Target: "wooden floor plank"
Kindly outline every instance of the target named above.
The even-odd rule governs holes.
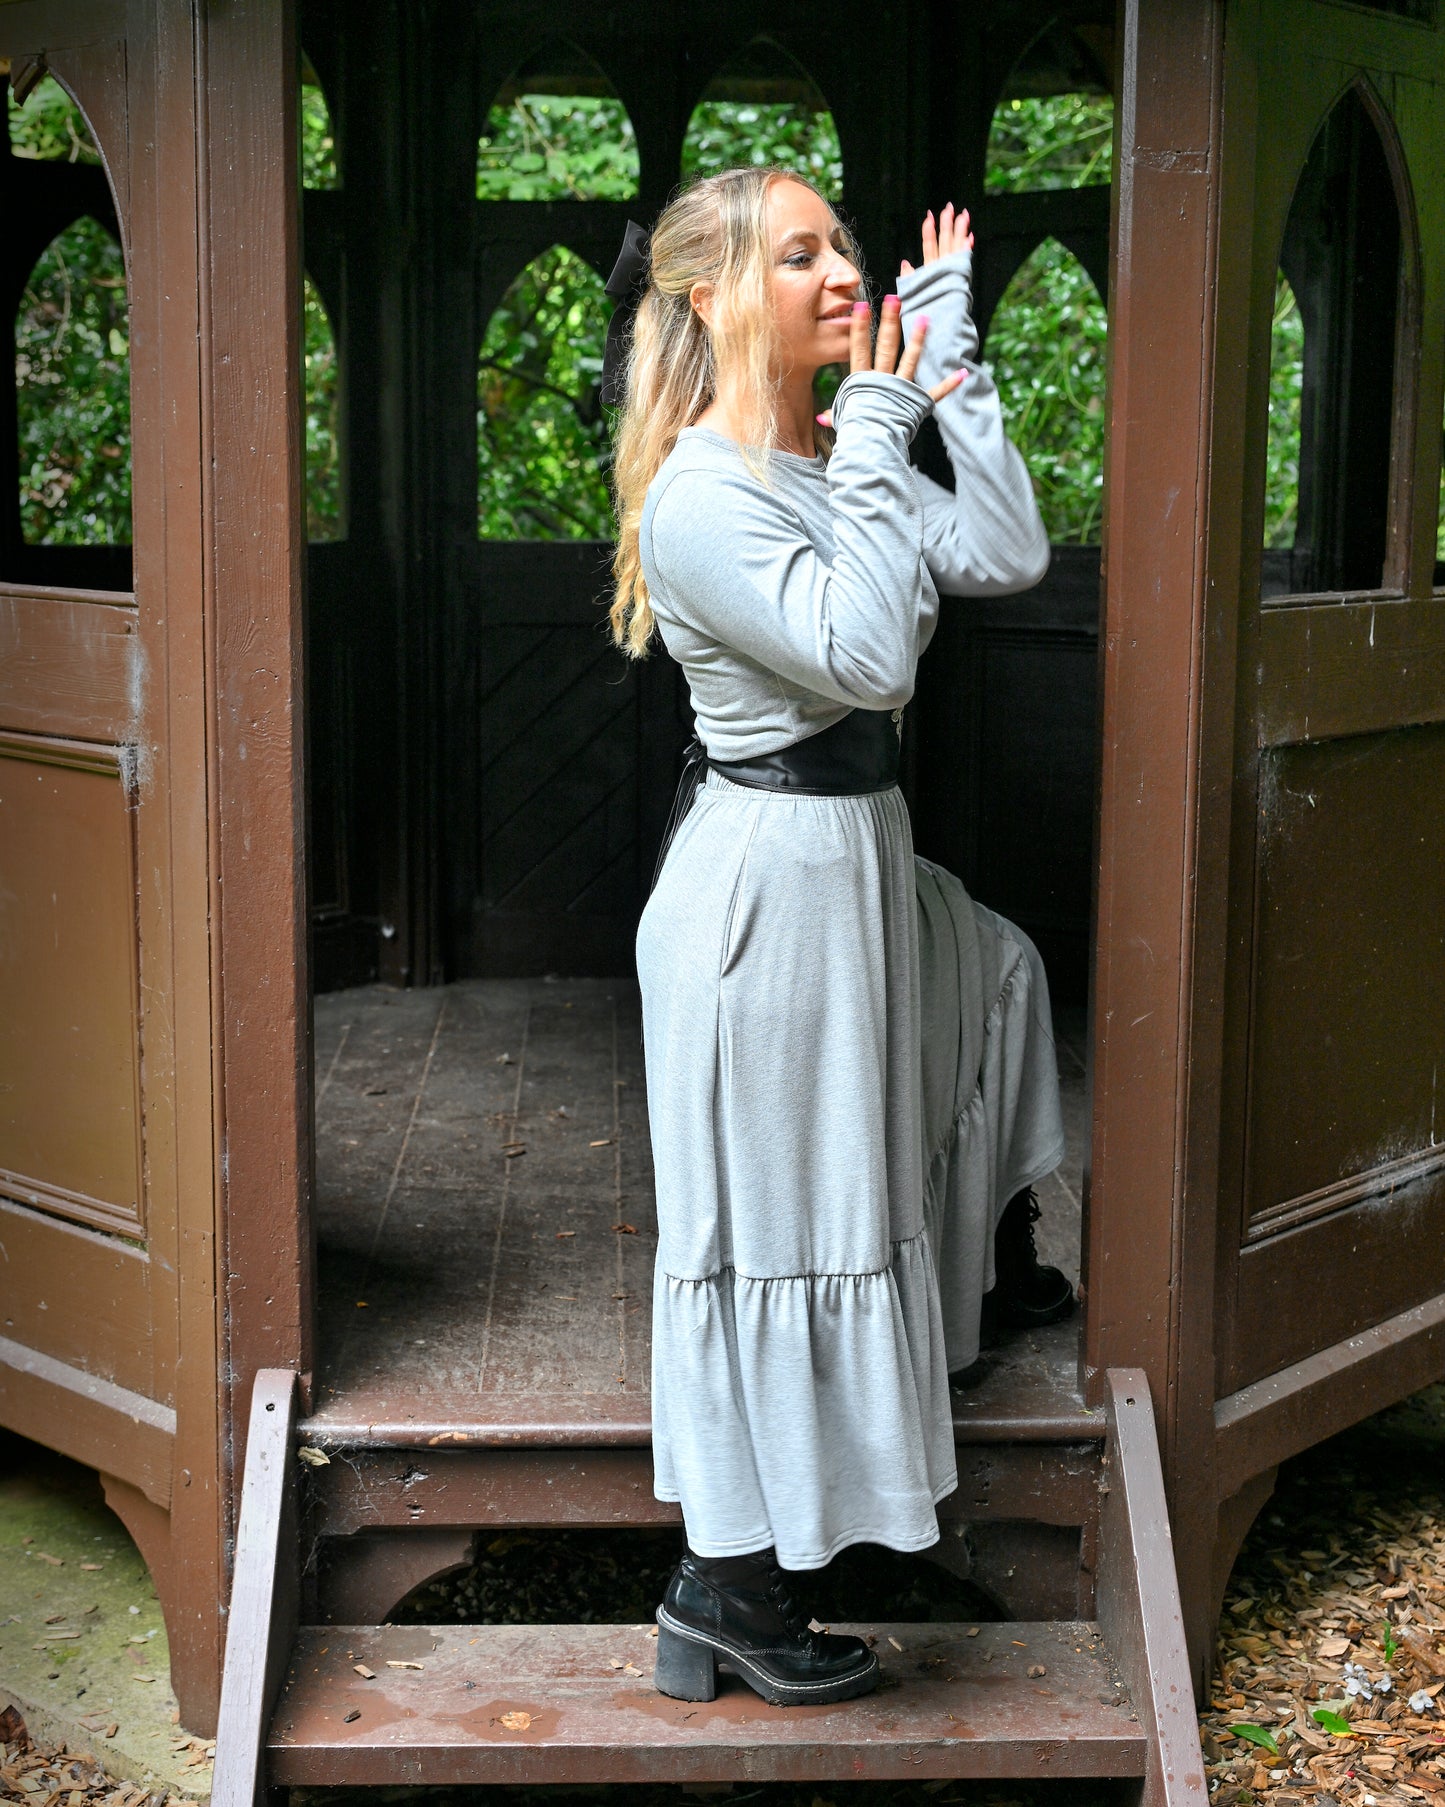
[[[320,1375],[310,1433],[320,1442],[435,1447],[446,1443],[640,1446],[649,1442],[650,1318],[656,1218],[637,987],[618,980],[479,981],[405,993],[373,986],[316,999]],[[1102,1429],[1077,1394],[1077,1322],[1015,1338],[985,1361],[969,1391],[954,1393],[957,1433],[967,1441],[1094,1439]],[[1069,1154],[1059,1178],[1041,1187],[1040,1253],[1076,1273],[1084,1131],[1082,1022],[1061,1016],[1059,1042]]]
[[[303,1629],[275,1716],[269,1744],[270,1779],[277,1785],[458,1784],[827,1780],[904,1777],[1126,1776],[1143,1774],[1144,1739],[1092,1624],[853,1626],[874,1641],[884,1673],[876,1694],[836,1706],[771,1708],[736,1678],[724,1677],[715,1703],[669,1701],[651,1687],[656,1643],[642,1626],[333,1626]]]

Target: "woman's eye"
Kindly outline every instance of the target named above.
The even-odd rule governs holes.
[[[791,267],[805,267],[813,261],[812,254],[803,252],[798,252],[787,258],[784,262]]]

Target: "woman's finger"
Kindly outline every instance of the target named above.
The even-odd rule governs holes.
[[[959,215],[955,225],[955,240],[956,248],[960,248],[965,244],[971,249],[974,244],[974,235],[971,229],[970,211],[965,208]]]
[[[935,403],[939,402],[964,382],[971,372],[964,368],[957,371],[929,390],[931,396]]]
[[[850,335],[850,372],[865,371],[871,367],[871,310],[867,301],[859,300],[853,304]]]
[[[828,409],[814,417],[818,424],[827,428],[831,429],[833,425],[833,419],[832,410]]]
[[[939,253],[940,257],[950,255],[954,249],[954,224],[955,212],[953,204],[949,201],[940,212],[938,227],[938,237]]]
[[[911,335],[898,367],[897,375],[912,381],[916,371],[928,328],[928,316],[920,316]]]
[[[905,259],[901,261],[900,270],[900,277],[908,275],[913,273],[915,266],[909,261]]]
[[[891,373],[896,365],[902,338],[899,298],[895,293],[883,297],[881,317],[874,358],[874,370]]]
[[[925,263],[936,260],[939,254],[937,232],[933,213],[931,209],[926,215],[922,225],[922,242],[923,259]]]

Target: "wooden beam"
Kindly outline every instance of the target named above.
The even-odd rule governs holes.
[[[1445,1295],[1439,1295],[1220,1399],[1215,1405],[1216,1483],[1221,1498],[1228,1498],[1255,1476],[1445,1375]]]
[[[1167,1503],[1147,1375],[1140,1369],[1110,1369],[1106,1377],[1111,1421],[1106,1450],[1108,1487],[1102,1502],[1097,1597],[1099,1623],[1127,1687],[1146,1737],[1148,1756],[1140,1807],[1204,1807],[1208,1799]]]
[[[292,1444],[296,1410],[296,1375],[286,1370],[261,1370],[253,1390],[228,1623],[212,1793],[213,1807],[259,1807],[264,1791],[264,1747],[271,1709],[296,1632],[299,1562],[294,1497]]]

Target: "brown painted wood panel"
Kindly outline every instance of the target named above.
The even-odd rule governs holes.
[[[135,1487],[156,1506],[170,1505],[176,1452],[175,1413],[167,1406],[0,1336],[0,1419],[7,1427]]]
[[[1350,1189],[1378,1173],[1378,1191],[1387,1192],[1399,1181],[1397,1163],[1437,1151],[1437,1166],[1445,1169],[1445,1101],[1438,1096],[1445,1057],[1445,869],[1439,830],[1445,787],[1445,728],[1430,726],[1277,749],[1264,760],[1260,784],[1260,844],[1253,955],[1250,1116],[1244,1228],[1291,1226],[1351,1203]],[[1417,1247],[1407,1285],[1419,1283]]]
[[[0,1199],[0,1275],[4,1276],[0,1334],[92,1375],[169,1405],[168,1376],[157,1370],[151,1333],[151,1263],[144,1250],[135,1244],[51,1217]]]
[[[129,598],[101,592],[81,594],[0,586],[0,729],[34,733],[55,732],[59,726],[70,738],[114,743],[132,739],[137,732],[141,698],[141,666],[135,614]]]
[[[129,787],[118,753],[80,743],[0,735],[0,1017],[7,1029],[0,1047],[0,1188],[14,1198],[98,1226],[143,1235],[140,1134],[136,894]]]
[[[1330,597],[1320,606],[1303,605],[1262,610],[1259,628],[1259,686],[1258,741],[1263,746],[1368,733],[1400,725],[1445,720],[1445,612],[1438,598],[1414,599],[1381,597],[1346,603]]]

